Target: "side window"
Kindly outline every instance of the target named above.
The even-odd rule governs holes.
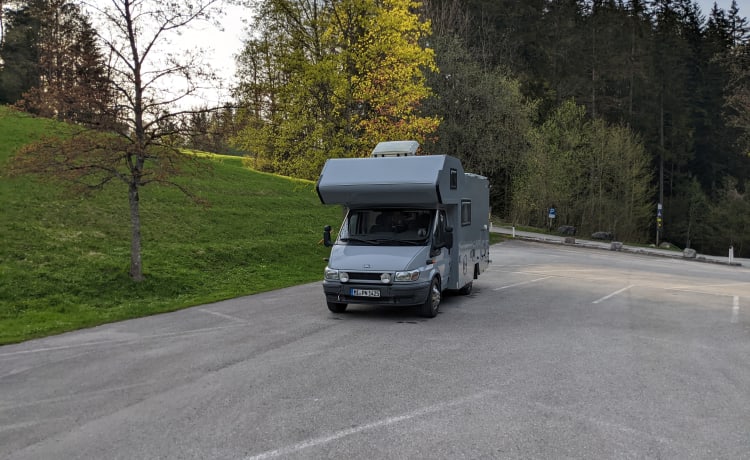
[[[352,229],[352,233],[359,233],[358,227],[359,227],[360,214],[359,213],[355,213],[350,216],[349,223],[347,230],[347,232],[350,227]]]
[[[435,241],[440,241],[443,237],[446,224],[446,219],[444,211],[440,211],[437,215],[437,219],[434,236],[435,236]]]
[[[471,225],[471,200],[462,200],[461,205],[461,225],[464,226]]]

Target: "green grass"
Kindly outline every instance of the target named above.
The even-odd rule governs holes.
[[[0,179],[0,345],[120,320],[170,311],[194,305],[320,280],[329,250],[318,244],[325,224],[338,228],[342,216],[340,207],[320,205],[313,183],[256,172],[243,167],[240,158],[216,156],[209,160],[212,171],[197,178],[183,178],[185,184],[212,204],[209,208],[198,207],[175,189],[148,186],[141,191],[144,282],[134,284],[128,276],[130,249],[130,225],[126,188],[115,184],[87,198],[75,197],[60,186],[26,177]],[[4,169],[17,148],[38,138],[41,134],[65,129],[52,121],[32,118],[0,106],[0,166]]]

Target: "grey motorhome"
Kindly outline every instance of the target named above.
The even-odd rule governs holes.
[[[416,141],[379,142],[369,158],[327,159],[317,183],[317,191],[322,203],[344,205],[347,211],[325,268],[323,286],[328,308],[333,312],[344,312],[350,303],[414,306],[419,304],[421,316],[433,317],[437,314],[443,291],[448,289],[467,294],[471,291],[473,282],[489,265],[489,187],[487,178],[464,172],[459,159],[445,155],[415,155],[419,145]]]

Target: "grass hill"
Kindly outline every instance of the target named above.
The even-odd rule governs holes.
[[[200,177],[185,178],[185,184],[212,204],[207,208],[197,206],[175,189],[147,186],[141,192],[144,282],[135,284],[128,278],[130,229],[126,186],[114,184],[88,197],[74,196],[61,186],[28,177],[0,177],[0,345],[119,320],[180,309],[185,307],[320,280],[328,250],[318,243],[324,225],[340,226],[341,208],[320,205],[313,183],[248,170],[237,157],[211,156],[211,172]],[[17,148],[46,134],[63,129],[62,125],[0,107],[0,167],[3,172]]]

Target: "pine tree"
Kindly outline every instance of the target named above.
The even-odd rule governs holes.
[[[5,33],[0,48],[0,104],[12,104],[18,101],[23,93],[38,84],[40,75],[39,60],[39,36],[41,25],[40,19],[33,12],[39,4],[43,4],[43,0],[31,0],[13,5],[16,7],[5,9],[4,16]]]
[[[25,110],[43,116],[92,125],[98,125],[105,122],[111,102],[112,94],[103,57],[96,43],[96,32],[76,4],[68,0],[43,0],[34,5],[30,11],[41,22],[37,41],[39,77],[38,83],[24,93],[18,105]]]

